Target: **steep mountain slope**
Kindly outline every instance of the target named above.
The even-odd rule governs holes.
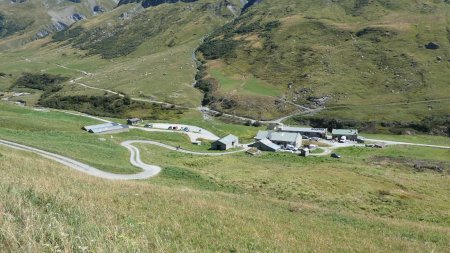
[[[255,117],[271,103],[272,115],[279,110],[270,97],[264,99],[260,94],[245,92],[252,88],[252,84],[244,80],[253,79],[262,87],[268,86],[281,91],[277,93],[271,92],[274,96],[302,105],[314,107],[343,105],[347,106],[366,105],[380,105],[394,102],[431,100],[448,96],[450,89],[448,85],[450,61],[450,5],[448,1],[370,0],[352,0],[340,1],[282,0],[276,2],[262,1],[248,9],[244,14],[208,37],[200,48],[199,53],[206,61],[207,74],[205,79],[212,79],[218,86],[210,105],[219,109]],[[396,116],[384,115],[375,115],[377,108],[364,109],[365,119],[394,120],[417,120],[429,114],[428,104],[419,109],[401,108]],[[431,106],[436,114],[449,113],[450,103]],[[439,45],[433,50],[426,46],[431,42]],[[222,97],[234,98],[224,106]],[[334,116],[343,113],[337,111]]]
[[[1,1],[0,30],[0,48],[11,48],[2,52],[0,66],[4,75],[0,79],[0,86],[7,89],[24,71],[60,74],[78,81],[67,82],[64,88],[55,95],[60,96],[89,94],[100,95],[105,91],[90,88],[108,89],[151,100],[159,100],[189,107],[198,107],[201,103],[219,111],[259,119],[271,119],[293,114],[308,108],[313,109],[319,119],[328,118],[358,122],[353,127],[391,124],[413,125],[425,120],[445,126],[450,106],[448,79],[450,63],[450,5],[448,1],[370,0],[317,1],[308,0],[252,1],[228,0],[166,1],[46,1],[29,0],[19,4]],[[197,89],[192,88],[195,76]],[[45,39],[25,44],[41,37]]]
[[[72,1],[66,0],[62,1],[54,0],[48,0],[44,1],[36,0],[14,1],[4,0],[0,0],[0,38],[12,35],[17,32],[21,33],[20,36],[7,40],[0,41],[0,48],[9,48],[26,43],[30,41],[45,37],[52,33],[66,29],[70,26],[79,21],[96,16],[113,9],[116,5],[116,0],[98,0]]]
[[[144,99],[164,101],[189,107],[196,107],[200,105],[202,94],[192,86],[196,70],[193,54],[205,36],[234,18],[232,10],[239,10],[242,6],[238,0],[235,6],[231,1],[220,0],[203,0],[193,3],[164,4],[146,9],[137,3],[120,6],[108,12],[78,22],[67,29],[19,48],[4,51],[1,55],[0,70],[8,75],[0,79],[0,86],[7,90],[24,71],[31,73],[42,72],[62,75],[71,79],[77,79],[77,82],[66,82],[63,88],[49,97],[59,96],[88,95],[101,96],[106,92],[92,88],[110,89]],[[36,102],[36,96],[26,101],[32,104]],[[41,91],[30,91],[36,95]],[[18,34],[9,38],[18,38]],[[80,84],[94,87],[89,88]]]

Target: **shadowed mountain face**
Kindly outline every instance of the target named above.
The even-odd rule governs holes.
[[[249,0],[244,6],[242,9],[242,11],[245,11],[252,6],[256,4],[261,2],[263,0]]]
[[[157,6],[161,4],[170,3],[175,3],[180,2],[189,3],[199,1],[197,0],[120,0],[118,4],[118,6],[131,3],[139,3],[143,6],[142,7],[146,8],[154,6]]]

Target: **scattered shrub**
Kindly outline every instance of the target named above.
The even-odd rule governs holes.
[[[17,79],[11,88],[17,87],[22,88],[27,88],[45,91],[55,91],[61,89],[60,84],[68,80],[68,78],[59,75],[45,74],[41,74],[23,73],[22,76]]]

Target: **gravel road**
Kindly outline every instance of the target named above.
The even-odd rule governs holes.
[[[230,152],[214,153],[208,153],[196,152],[180,149],[161,143],[153,141],[133,140],[121,142],[121,145],[130,151],[130,158],[129,160],[132,165],[143,170],[142,172],[134,174],[117,174],[106,172],[70,158],[46,151],[16,143],[0,139],[0,145],[19,150],[31,152],[57,162],[70,168],[92,176],[110,180],[141,180],[150,178],[156,176],[161,170],[161,166],[147,164],[142,162],[140,152],[133,144],[139,143],[159,146],[170,150],[194,155],[217,156],[231,154],[244,151],[249,148],[247,146],[242,150]]]

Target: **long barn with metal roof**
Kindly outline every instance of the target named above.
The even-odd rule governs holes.
[[[308,128],[289,126],[282,126],[277,129],[277,130],[283,132],[288,132],[299,133],[304,136],[313,137],[317,137],[325,139],[328,134],[327,128]]]
[[[84,130],[90,133],[99,134],[107,134],[124,132],[128,132],[129,130],[129,126],[113,122],[109,122],[104,124],[92,125],[83,127],[83,131]]]

